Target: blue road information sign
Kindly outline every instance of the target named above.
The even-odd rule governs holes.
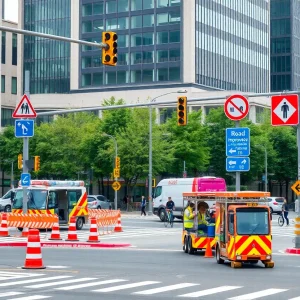
[[[21,186],[26,187],[30,186],[31,176],[29,173],[22,173],[21,176]]]
[[[226,156],[249,156],[250,154],[250,129],[248,128],[226,128]]]
[[[250,170],[250,158],[248,157],[227,157],[226,160],[226,171],[229,172],[246,172]]]
[[[33,137],[34,135],[34,120],[15,120],[15,137],[20,138],[29,137]]]

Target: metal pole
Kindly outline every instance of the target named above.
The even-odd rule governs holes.
[[[115,143],[115,169],[116,167],[116,162],[118,154],[118,150],[117,143],[116,139],[113,136],[113,139]],[[115,200],[114,204],[115,206],[115,210],[117,210],[117,202],[118,192],[119,191],[115,190]],[[115,179],[116,183],[118,180],[117,176]]]
[[[268,170],[267,172],[268,168],[268,163],[267,159],[268,161],[267,150],[265,146],[265,192],[267,192],[268,188]]]
[[[300,180],[300,122],[297,126],[297,135],[298,159],[298,180]],[[300,235],[296,234],[295,239],[295,248],[300,248]],[[297,198],[298,199],[297,206],[298,204],[297,212],[297,216],[296,220],[300,218],[300,195],[298,195]],[[298,106],[300,103],[300,95],[297,96],[299,97],[298,100],[299,101]],[[295,228],[295,231],[298,231],[298,228]],[[299,112],[299,118],[300,116],[300,110]],[[296,222],[296,226],[297,224],[299,222]]]
[[[148,215],[152,215],[152,106],[149,106],[149,170],[148,187],[149,191],[148,189],[149,206]]]
[[[23,173],[28,173],[28,168],[26,163],[29,158],[29,139],[28,137],[24,137],[23,140]],[[25,73],[25,91],[24,91],[28,98],[29,100],[30,98],[30,72],[26,70]],[[23,213],[27,213],[27,204],[28,200],[27,193],[27,187],[23,187]]]
[[[240,172],[236,172],[236,191],[240,191]],[[236,126],[234,127],[239,128],[239,123],[241,122],[237,121],[235,123]]]
[[[12,160],[11,165],[11,188],[14,189],[14,182],[13,184],[14,180],[14,163]]]

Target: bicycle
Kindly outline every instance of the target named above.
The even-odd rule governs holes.
[[[171,210],[166,210],[164,222],[164,226],[167,227],[168,225],[169,223],[171,228],[172,226],[173,228],[173,218],[171,218]]]
[[[284,218],[282,213],[281,213],[278,218],[278,224],[281,228],[284,224]]]

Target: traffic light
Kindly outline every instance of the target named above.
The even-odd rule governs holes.
[[[23,159],[22,154],[19,154],[18,157],[18,169],[22,169],[23,165],[22,161]]]
[[[152,179],[152,187],[156,187],[156,179],[154,179],[156,178]]]
[[[117,39],[118,37],[116,33],[114,32],[103,32],[102,35],[102,43],[103,43],[107,44],[107,48],[102,48],[102,62],[104,65],[115,66],[116,66],[117,62]]]
[[[40,170],[40,156],[34,156],[34,171],[36,171]]]
[[[177,111],[177,122],[179,126],[183,126],[187,125],[187,97],[183,96],[179,97],[178,96]]]
[[[115,159],[115,167],[116,169],[120,169],[120,157],[117,156]]]

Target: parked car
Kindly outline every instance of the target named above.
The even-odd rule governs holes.
[[[88,208],[93,209],[112,209],[110,200],[105,197],[106,196],[100,195],[88,195],[87,199],[88,201]]]
[[[261,204],[268,205],[270,207],[271,213],[281,214],[282,210],[282,206],[284,202],[284,197],[268,197],[266,202],[261,202]]]
[[[13,191],[13,189],[11,189],[0,198],[0,211],[9,212],[11,212],[12,207],[11,200],[11,195]]]

